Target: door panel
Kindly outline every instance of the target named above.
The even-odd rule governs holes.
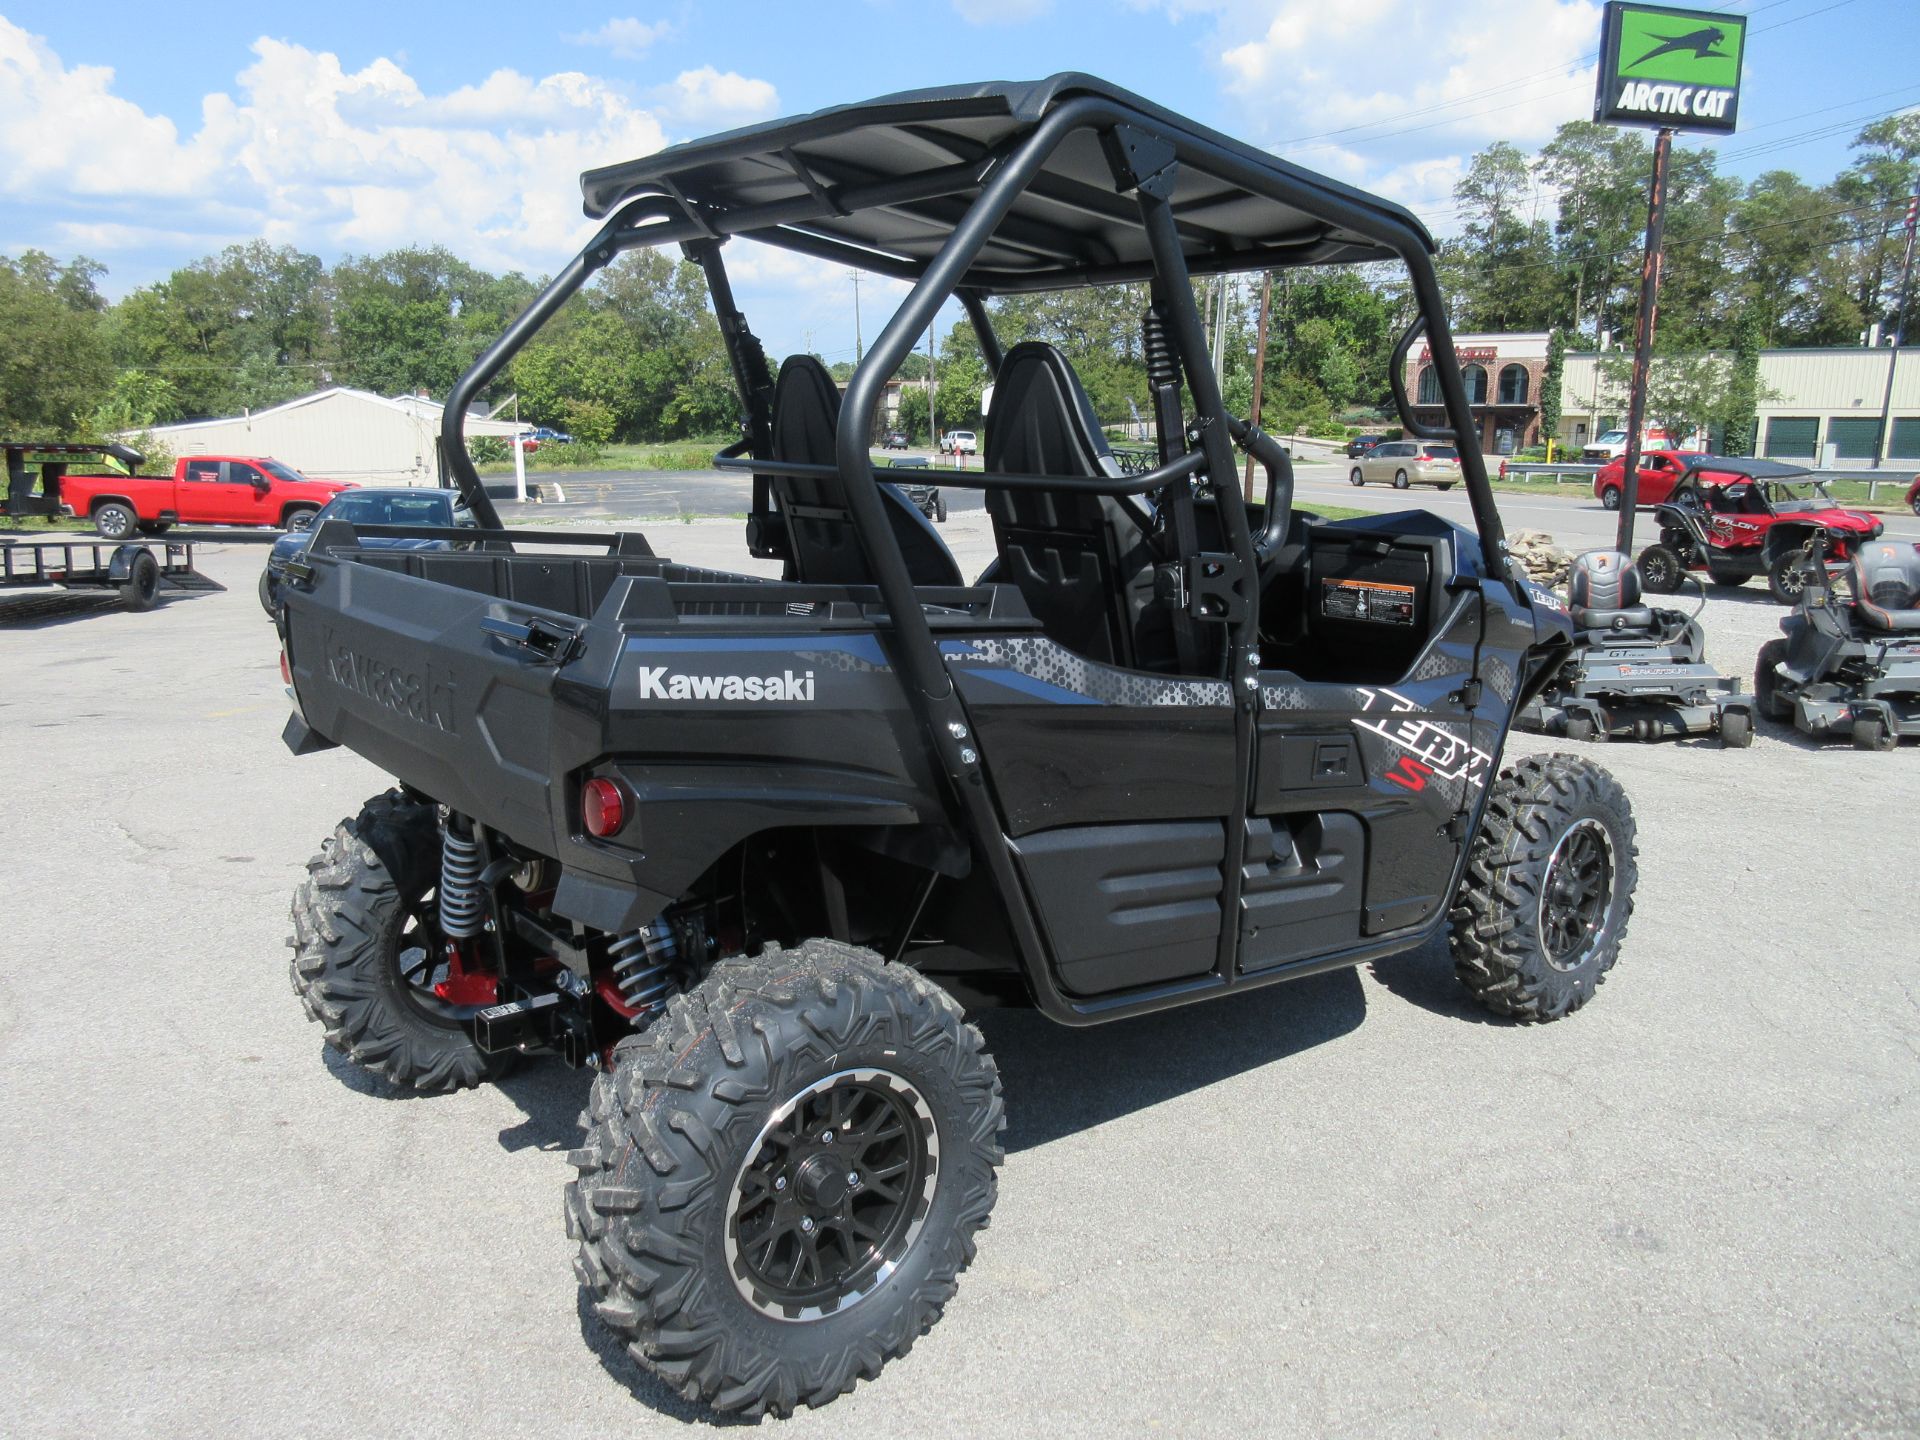
[[[1223,682],[1124,670],[1088,660],[1038,635],[944,641],[941,651],[964,705],[999,814],[1020,861],[1063,990],[1090,995],[1209,973],[1219,963],[1227,825],[1240,823],[1244,808],[1231,688]]]

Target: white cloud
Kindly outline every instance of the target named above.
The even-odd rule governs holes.
[[[967,22],[977,25],[1005,25],[1025,23],[1047,13],[1051,8],[1052,0],[953,0],[953,8]]]
[[[670,33],[673,27],[669,22],[645,22],[633,17],[608,19],[598,30],[573,33],[563,37],[568,43],[606,49],[619,59],[640,59],[654,43]]]
[[[111,68],[67,65],[45,42],[0,17],[0,66],[12,103],[0,112],[0,195],[44,217],[43,242],[101,251],[161,253],[178,264],[232,241],[258,236],[328,255],[408,244],[444,243],[478,265],[552,271],[590,229],[581,212],[577,181],[581,170],[657,151],[682,122],[698,130],[766,115],[778,102],[765,81],[709,69],[686,72],[650,104],[601,79],[574,71],[535,78],[507,68],[444,94],[428,94],[404,68],[385,57],[348,71],[336,55],[262,37],[229,93],[205,95],[192,133],[118,95]]]
[[[775,87],[768,82],[707,66],[681,73],[674,81],[656,90],[655,97],[663,112],[673,119],[708,128],[740,125],[774,116],[780,104]]]

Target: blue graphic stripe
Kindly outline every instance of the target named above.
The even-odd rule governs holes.
[[[986,680],[1053,704],[1070,705],[1101,705],[1101,701],[1075,691],[1040,680],[1020,672],[996,667],[968,666],[955,672],[956,676],[963,679],[976,678]]]
[[[877,667],[885,667],[888,663],[876,637],[870,635],[739,638],[708,637],[690,638],[628,637],[625,647],[628,652],[659,653],[714,652],[752,652],[784,655],[821,652],[846,653]]]

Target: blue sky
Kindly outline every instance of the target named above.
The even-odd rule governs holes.
[[[401,5],[348,0],[294,8],[204,0],[191,7],[99,0],[84,5],[0,2],[0,185],[7,193],[0,249],[86,253],[108,265],[107,290],[119,294],[232,241],[263,237],[333,258],[411,243],[441,243],[486,267],[550,273],[587,233],[578,208],[577,171],[721,128],[903,88],[1076,69],[1098,73],[1222,129],[1403,201],[1443,234],[1453,226],[1451,188],[1471,153],[1498,138],[1533,147],[1561,121],[1590,115],[1600,7],[1583,0],[1130,0],[1102,5],[1046,0],[844,0],[840,3]],[[1718,143],[1726,172],[1746,177],[1778,166],[1822,181],[1847,162],[1847,141],[1864,120],[1920,104],[1920,0],[1740,0],[1716,8],[1753,14],[1740,134]],[[852,284],[837,268],[736,246],[742,302],[776,354],[803,346],[852,357]],[[896,285],[863,285],[865,336],[873,337]]]

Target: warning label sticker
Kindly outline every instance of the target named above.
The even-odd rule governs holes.
[[[1321,610],[1326,617],[1395,625],[1412,626],[1415,622],[1415,586],[1363,580],[1329,578],[1323,581]]]

